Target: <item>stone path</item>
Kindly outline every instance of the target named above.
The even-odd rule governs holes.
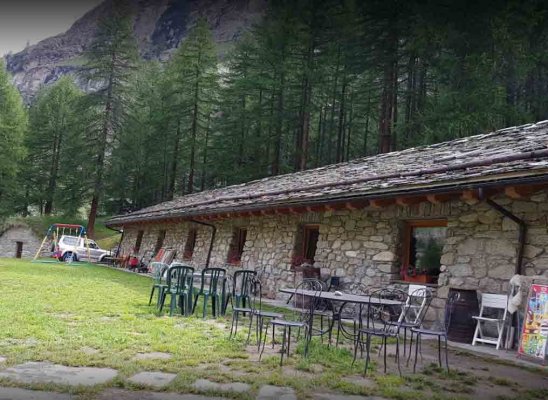
[[[159,392],[132,391],[117,389],[109,389],[99,394],[96,398],[96,400],[227,400],[223,398],[190,394],[183,394]]]
[[[372,397],[353,395],[341,395],[329,393],[317,393],[312,395],[312,398],[316,400],[389,400],[383,398],[374,396]]]
[[[74,386],[81,385],[90,386],[105,383],[111,380],[117,375],[117,371],[109,368],[71,367],[44,362],[28,362],[0,372],[0,378],[7,378],[20,383],[51,383]]]
[[[204,379],[198,379],[192,386],[196,389],[200,391],[214,391],[231,392],[242,393],[246,392],[250,389],[250,385],[243,383],[238,382],[221,384],[221,383],[214,382]]]
[[[260,388],[259,393],[256,400],[296,400],[297,398],[293,389],[292,388],[275,386],[269,385],[265,385]]]
[[[72,399],[71,395],[67,394],[41,391],[37,391],[15,388],[6,388],[0,387],[0,400],[70,400]]]
[[[154,372],[141,372],[129,378],[129,381],[138,384],[160,388],[165,386],[169,384],[177,375],[172,373]]]
[[[162,359],[166,360],[172,358],[172,355],[168,353],[158,352],[152,352],[148,353],[139,353],[132,359],[135,360],[146,360],[150,359],[153,360],[158,359]]]

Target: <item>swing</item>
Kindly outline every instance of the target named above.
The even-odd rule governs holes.
[[[77,244],[74,245],[74,251],[70,252],[70,256],[63,259],[60,249],[59,244],[60,239],[65,235],[77,237],[77,243],[83,238],[87,252],[88,260],[90,260],[90,250],[85,228],[81,225],[65,224],[56,223],[49,226],[40,246],[33,259],[32,262],[41,262],[45,263],[54,262],[66,261],[70,263],[74,260],[76,252],[75,249]],[[49,251],[44,251],[49,248]]]

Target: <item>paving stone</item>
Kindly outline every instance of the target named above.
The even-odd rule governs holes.
[[[4,363],[7,359],[6,357],[0,356],[0,363]]]
[[[172,358],[172,355],[168,353],[158,352],[152,352],[148,353],[139,353],[132,359],[136,360],[157,359],[168,359]]]
[[[96,398],[96,400],[227,400],[223,398],[190,394],[182,394],[163,392],[130,391],[119,389],[109,389],[99,394]]]
[[[134,383],[139,384],[156,387],[158,388],[163,387],[169,384],[176,376],[176,374],[159,372],[141,372],[129,378],[129,382],[130,381]]]
[[[312,398],[316,400],[387,400],[387,399],[375,396],[365,396],[351,395],[347,395],[327,393],[316,393],[312,394]]]
[[[72,386],[81,385],[89,386],[104,383],[111,380],[117,375],[117,371],[113,369],[107,368],[71,367],[44,362],[29,362],[12,367],[0,372],[0,378],[6,378],[23,383],[53,383]]]
[[[376,383],[371,379],[365,378],[361,376],[351,376],[342,378],[345,381],[359,386],[366,387],[375,387]]]
[[[71,395],[67,394],[53,392],[39,391],[30,390],[15,388],[8,388],[0,387],[0,400],[71,400]]]
[[[256,400],[296,400],[297,398],[293,389],[288,387],[282,387],[269,385],[265,385],[260,388],[259,393]]]
[[[250,385],[241,382],[227,383],[224,384],[210,381],[205,379],[198,379],[192,386],[196,389],[202,391],[215,391],[232,392],[241,393],[246,392],[250,389]]]

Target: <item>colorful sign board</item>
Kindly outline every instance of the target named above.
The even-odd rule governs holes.
[[[532,284],[526,306],[526,312],[524,320],[518,354],[544,360],[546,353],[546,348],[548,341],[548,285]]]

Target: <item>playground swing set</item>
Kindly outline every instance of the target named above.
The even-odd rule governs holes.
[[[55,224],[50,225],[41,243],[40,247],[31,262],[38,262],[47,263],[64,261],[70,263],[74,261],[74,256],[76,253],[76,248],[81,239],[84,238],[84,245],[87,251],[88,260],[90,260],[90,249],[85,227],[81,225],[55,223]],[[64,258],[59,245],[59,240],[65,235],[78,238],[73,246],[73,252],[65,252],[70,256]],[[51,256],[48,258],[40,258],[41,252],[49,245]]]

